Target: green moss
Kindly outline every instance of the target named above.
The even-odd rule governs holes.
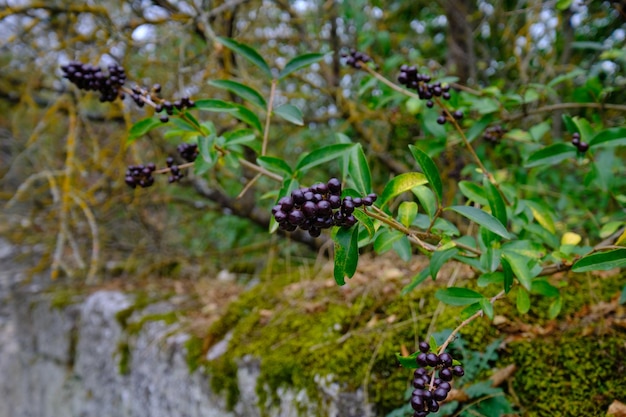
[[[138,334],[146,323],[151,322],[159,321],[163,321],[167,324],[173,324],[179,320],[180,313],[176,311],[170,311],[170,312],[150,314],[143,315],[139,320],[127,323],[126,328],[126,332],[130,335]]]
[[[119,343],[117,347],[117,351],[119,356],[118,367],[118,371],[120,375],[127,375],[130,373],[131,353],[130,345],[125,341]]]
[[[204,364],[204,348],[203,350],[204,343],[203,339],[192,335],[185,343],[186,357],[186,362],[188,366],[190,373],[195,371],[202,365]]]
[[[66,308],[76,303],[78,298],[83,294],[80,289],[69,287],[53,287],[53,290],[49,293],[51,293],[51,297],[50,304],[52,309],[56,309],[61,310]]]
[[[626,350],[623,335],[611,335],[582,337],[574,331],[560,337],[541,338],[530,341],[512,344],[506,360],[516,364],[518,368],[513,385],[516,394],[525,406],[525,415],[530,417],[557,416],[604,416],[611,402],[616,399],[624,399],[624,388],[626,384]]]

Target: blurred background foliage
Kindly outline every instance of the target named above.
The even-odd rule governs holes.
[[[166,129],[160,128],[127,145],[128,129],[136,121],[151,114],[151,109],[139,109],[129,101],[101,104],[95,95],[80,92],[62,79],[59,67],[72,59],[103,66],[116,62],[125,67],[131,85],[161,83],[163,97],[219,98],[237,101],[237,97],[209,85],[209,80],[234,79],[269,95],[270,86],[254,68],[215,41],[218,36],[231,37],[258,49],[273,68],[281,68],[291,57],[307,52],[328,52],[324,61],[278,85],[276,104],[289,102],[304,111],[304,129],[276,120],[272,121],[270,151],[280,149],[281,157],[293,163],[305,151],[336,142],[335,133],[342,132],[366,147],[378,192],[393,175],[415,168],[406,145],[422,140],[446,176],[448,205],[454,201],[457,181],[476,177],[475,166],[465,157],[453,135],[434,126],[435,112],[373,80],[369,74],[341,66],[341,54],[354,48],[370,54],[384,76],[395,81],[400,64],[412,64],[438,78],[456,82],[461,91],[453,96],[452,105],[466,112],[465,128],[478,127],[474,146],[488,168],[527,187],[527,197],[540,199],[555,210],[568,210],[568,226],[593,241],[604,223],[622,215],[625,202],[608,194],[601,196],[602,182],[589,180],[586,188],[580,185],[589,169],[581,162],[564,163],[559,169],[522,169],[523,158],[538,147],[566,137],[560,115],[581,116],[602,127],[624,126],[624,111],[618,107],[626,101],[625,4],[619,1],[445,0],[436,1],[200,0],[71,1],[67,0],[0,0],[0,232],[18,242],[40,245],[46,250],[38,268],[52,267],[54,273],[91,279],[119,274],[193,276],[229,269],[248,276],[259,273],[275,256],[301,260],[314,259],[315,252],[267,232],[271,199],[262,197],[277,186],[262,179],[241,198],[236,198],[255,173],[220,168],[207,175],[207,181],[187,181],[171,186],[160,180],[153,188],[132,190],[123,183],[126,166],[151,161],[163,167],[166,156],[175,154],[180,138],[162,136]],[[499,123],[510,133],[497,145],[480,139],[479,130]],[[623,157],[605,154],[607,170],[624,183]],[[221,133],[235,127],[235,120],[218,114],[207,115]],[[311,184],[338,172],[333,165],[311,177]],[[596,198],[593,208],[584,202],[592,192]],[[325,242],[321,239],[307,244],[315,249]]]

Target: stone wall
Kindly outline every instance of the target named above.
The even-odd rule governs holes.
[[[185,341],[189,338],[176,323],[168,324],[164,321],[146,321],[138,333],[130,335],[120,324],[116,314],[134,304],[133,296],[115,291],[96,291],[62,307],[54,305],[54,291],[49,291],[47,276],[36,276],[26,281],[24,264],[20,264],[21,250],[0,239],[0,399],[0,417],[168,417],[259,416],[263,415],[286,417],[301,415],[347,416],[367,416],[361,393],[342,393],[331,383],[320,383],[320,391],[325,393],[327,400],[322,410],[307,399],[306,393],[286,389],[278,393],[281,400],[280,405],[261,411],[257,403],[256,384],[259,373],[259,362],[252,356],[241,359],[237,373],[240,399],[232,410],[227,409],[225,398],[211,390],[210,376],[201,368],[191,374],[186,362]],[[132,315],[129,320],[140,320],[142,314],[162,314],[174,307],[160,301]],[[208,353],[213,357],[224,352],[225,341]],[[36,253],[30,253],[27,258],[36,257]]]

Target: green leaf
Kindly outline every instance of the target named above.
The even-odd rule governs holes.
[[[412,248],[411,244],[406,235],[402,235],[401,238],[393,242],[392,248],[401,259],[406,262],[410,261],[412,257]]]
[[[503,289],[504,287],[505,293],[507,293],[508,294],[514,282],[514,274],[511,266],[508,261],[504,258],[502,258],[501,261],[502,268],[504,276]]]
[[[558,0],[556,4],[556,8],[561,11],[563,11],[569,9],[571,5],[573,0]]]
[[[481,294],[475,291],[466,288],[454,287],[449,287],[449,288],[437,290],[435,296],[438,300],[446,304],[454,306],[464,306],[479,302],[485,297]]]
[[[573,264],[572,271],[577,272],[584,272],[598,270],[609,270],[615,268],[619,268],[626,267],[626,249],[614,249],[616,250],[604,251],[606,252],[593,253],[582,258]]]
[[[238,129],[240,130],[229,131],[223,134],[227,146],[232,146],[239,145],[247,143],[254,141],[257,137],[253,130],[249,129]]]
[[[529,133],[534,141],[538,142],[542,139],[544,135],[550,131],[551,125],[549,121],[546,121],[533,126],[529,129]]]
[[[432,190],[426,186],[423,185],[412,188],[411,190],[416,197],[426,213],[431,220],[436,212],[437,208],[437,204],[435,196]]]
[[[504,200],[501,195],[497,188],[490,182],[485,178],[483,184],[489,203],[492,215],[498,219],[503,225],[507,225],[508,221],[506,207]]]
[[[441,251],[440,250],[433,252],[430,262],[429,267],[431,276],[433,280],[436,280],[438,272],[445,263],[452,258],[458,253],[458,248],[452,248]]]
[[[498,219],[482,210],[471,206],[451,206],[445,210],[452,210],[458,213],[494,233],[506,239],[511,239],[515,237],[508,232],[503,224]]]
[[[247,108],[241,105],[235,104],[237,111],[233,113],[233,116],[252,127],[256,129],[257,131],[262,132],[263,130],[260,120],[256,114]]]
[[[194,162],[194,174],[198,176],[202,175],[212,168],[215,164],[216,161],[217,163],[217,158],[216,158],[211,162],[207,162],[205,158],[201,157],[202,158],[196,158]]]
[[[172,124],[184,131],[190,132],[194,132],[198,133],[198,128],[191,123],[183,119],[177,117],[170,119],[170,120]]]
[[[247,101],[265,110],[267,108],[267,104],[264,98],[259,92],[252,88],[241,83],[230,80],[212,80],[207,84],[230,91],[235,94]]]
[[[530,299],[529,294],[525,288],[519,287],[517,292],[516,303],[517,309],[520,314],[525,314],[529,311],[530,307]]]
[[[494,312],[493,305],[488,298],[484,298],[479,301],[479,302],[482,309],[486,316],[491,320],[493,320],[494,316]]]
[[[214,99],[203,99],[195,101],[195,105],[196,104],[194,108],[201,110],[213,112],[226,112],[228,113],[237,112],[237,108],[234,103],[227,102],[222,100]]]
[[[287,121],[299,126],[304,126],[303,115],[300,109],[290,104],[283,104],[273,110],[273,113]]]
[[[151,117],[137,121],[130,129],[129,132],[129,136],[126,143],[131,143],[139,137],[147,133],[151,130],[163,124],[159,119]]]
[[[560,294],[559,290],[551,284],[544,278],[539,278],[533,280],[531,284],[531,293],[542,295],[548,297],[558,297]]]
[[[407,294],[428,278],[429,274],[429,268],[424,268],[421,272],[414,276],[410,284],[403,288],[401,292],[401,295],[405,295]]]
[[[528,266],[529,259],[518,254],[513,252],[506,252],[504,249],[502,255],[502,260],[507,262],[515,276],[517,277],[521,285],[529,291],[531,287],[531,280],[533,277],[530,270]]]
[[[460,190],[463,195],[471,201],[473,201],[481,205],[481,206],[485,206],[489,204],[485,190],[479,185],[472,182],[466,181],[460,181],[458,184]]]
[[[216,161],[214,156],[213,147],[216,137],[214,134],[207,136],[198,136],[198,146],[199,152],[202,157],[207,163],[214,164]]]
[[[357,144],[350,154],[349,168],[348,171],[353,181],[356,188],[362,195],[366,195],[372,192],[371,178],[371,174],[368,163],[361,144]]]
[[[443,187],[442,182],[440,177],[439,172],[433,160],[424,152],[418,148],[412,145],[409,145],[409,149],[410,149],[415,159],[419,165],[422,169],[428,181],[433,188],[438,198],[438,202],[442,201]]]
[[[557,144],[550,145],[532,153],[525,162],[524,167],[528,168],[543,165],[554,165],[566,159],[571,158],[576,156],[576,150],[571,144],[561,143],[555,143]]]
[[[626,145],[626,128],[620,127],[622,128],[612,128],[601,131],[590,140],[589,145],[595,147],[593,148],[606,147],[622,146]]]
[[[405,357],[398,353],[395,354],[398,362],[402,367],[409,369],[415,369],[419,367],[419,366],[416,361],[417,356],[420,352],[419,350],[410,355]]]
[[[559,296],[550,304],[548,314],[550,319],[553,319],[557,317],[561,310],[562,306],[562,297]]]
[[[379,199],[381,208],[391,199],[396,196],[417,186],[425,184],[429,182],[423,174],[414,172],[410,172],[408,173],[400,174],[387,183]]]
[[[268,170],[279,173],[284,174],[287,176],[292,176],[293,172],[290,166],[283,160],[279,158],[268,156],[259,156],[257,159],[257,163],[262,167]]]
[[[576,131],[580,133],[580,137],[581,141],[590,142],[590,141],[594,135],[594,130],[589,121],[583,118],[576,116],[572,118],[572,121],[576,127]]]
[[[492,122],[494,118],[493,114],[487,114],[473,124],[469,129],[466,134],[468,141],[471,142],[482,134],[487,127]]]
[[[398,219],[405,227],[409,227],[415,219],[418,212],[418,208],[417,203],[410,201],[406,201],[401,203],[398,209]]]
[[[290,60],[281,71],[278,77],[279,80],[284,78],[296,71],[312,64],[318,62],[324,58],[324,54],[318,53],[308,53],[301,55],[297,56]]]
[[[356,271],[358,260],[358,227],[346,228],[340,227],[337,232],[333,237],[335,244],[334,277],[337,284],[341,286],[345,284],[345,277],[351,278]]]
[[[463,320],[467,319],[472,316],[481,309],[481,305],[480,301],[474,303],[469,305],[463,309],[459,315],[460,319]]]
[[[371,218],[361,210],[355,210],[353,213],[354,217],[358,220],[358,224],[366,229],[370,238],[374,236],[375,232],[376,232],[374,224]]]
[[[525,204],[530,208],[534,218],[540,225],[554,235],[556,233],[555,224],[551,213],[547,205],[543,203],[538,202],[530,200],[524,200]]]
[[[296,171],[306,171],[311,168],[348,154],[355,145],[356,144],[334,144],[314,150],[300,160],[296,167]]]
[[[400,232],[392,229],[383,229],[377,237],[374,243],[374,249],[378,255],[386,252],[391,249],[394,243],[405,235]]]
[[[223,45],[235,52],[241,55],[252,63],[260,69],[269,79],[273,78],[271,70],[268,64],[263,58],[256,50],[249,46],[238,42],[230,38],[221,37],[217,37],[216,40]]]
[[[491,284],[499,284],[503,283],[504,279],[504,273],[497,271],[495,272],[485,273],[479,276],[477,283],[478,287],[483,287],[487,286]]]

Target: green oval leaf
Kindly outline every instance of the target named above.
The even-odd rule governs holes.
[[[460,181],[458,184],[461,192],[465,197],[472,201],[481,205],[481,206],[485,206],[489,204],[486,194],[485,190],[479,185],[468,181]]]
[[[604,130],[600,132],[590,140],[589,145],[595,147],[605,147],[622,146],[626,145],[626,128],[621,127],[619,128],[612,128]]]
[[[319,61],[323,59],[324,54],[318,53],[309,53],[301,55],[295,57],[288,62],[279,74],[278,79],[282,79],[286,77],[290,74],[296,71]]]
[[[380,206],[382,207],[392,198],[417,186],[429,183],[424,174],[413,172],[400,174],[387,183],[380,197]]]
[[[518,279],[521,285],[529,291],[531,287],[531,280],[533,276],[528,266],[530,259],[513,252],[507,252],[505,249],[502,254],[503,268],[505,262],[512,272]]]
[[[349,166],[348,170],[349,174],[353,181],[356,189],[363,195],[370,194],[372,189],[371,182],[371,174],[368,163],[361,144],[357,144],[350,154]]]
[[[244,106],[242,105],[235,104],[236,108],[236,112],[233,113],[233,116],[252,127],[256,129],[257,131],[262,132],[263,130],[260,120],[256,114]]]
[[[485,297],[481,294],[475,291],[466,288],[454,287],[449,287],[449,288],[437,290],[435,296],[437,299],[446,304],[456,306],[463,306],[473,304],[479,302]]]
[[[487,317],[491,320],[493,320],[494,316],[494,312],[493,305],[488,298],[484,298],[479,301],[481,308]]]
[[[227,113],[237,112],[237,108],[234,103],[227,102],[222,100],[214,99],[202,99],[195,102],[195,108],[206,111],[215,112],[229,112]]]
[[[566,159],[571,158],[576,156],[576,150],[571,144],[561,143],[555,143],[532,153],[528,158],[524,166],[524,167],[528,168],[543,165],[554,165]]]
[[[391,249],[394,243],[404,236],[401,232],[391,229],[383,229],[378,236],[377,236],[373,246],[376,253],[381,254],[386,252]]]
[[[235,94],[247,101],[265,110],[267,107],[266,101],[260,93],[254,89],[241,83],[230,80],[212,80],[207,84],[230,91]]]
[[[409,227],[415,219],[417,215],[418,211],[418,206],[416,202],[410,201],[406,201],[401,203],[398,209],[398,219],[405,227]]]
[[[233,146],[251,142],[256,139],[256,135],[253,130],[249,129],[241,129],[227,132],[223,134],[227,146]]]
[[[562,307],[562,297],[559,296],[550,304],[549,309],[549,318],[552,319],[556,318],[560,312]]]
[[[289,104],[284,104],[274,109],[274,114],[296,125],[300,126],[304,125],[303,115],[299,108]]]
[[[454,247],[446,250],[440,250],[433,252],[430,262],[429,267],[431,276],[433,280],[436,280],[438,272],[443,265],[449,260],[455,256],[458,252],[457,248]]]
[[[458,213],[494,233],[506,239],[514,238],[514,236],[508,232],[503,224],[498,219],[482,210],[471,206],[451,206],[445,210],[452,210]]]
[[[293,174],[291,167],[283,160],[279,158],[268,156],[259,156],[257,159],[257,163],[262,167],[271,171],[272,171],[290,176]]]
[[[520,314],[525,314],[529,311],[530,307],[530,299],[529,294],[525,288],[519,286],[517,293],[516,299],[516,303],[517,309]]]
[[[416,197],[431,221],[436,212],[437,208],[437,202],[434,193],[431,189],[426,186],[417,186],[411,190]]]
[[[531,286],[531,293],[536,294],[542,295],[548,297],[558,297],[560,294],[559,290],[554,286],[548,282],[545,278],[539,278],[532,281]]]
[[[217,37],[216,40],[223,45],[235,52],[241,55],[252,63],[260,69],[269,78],[273,78],[271,70],[268,64],[258,52],[253,48],[247,45],[238,42],[233,39],[224,37]]]
[[[443,187],[440,175],[437,167],[432,159],[424,152],[418,148],[412,145],[409,145],[409,149],[410,149],[415,159],[423,171],[430,184],[433,188],[438,198],[438,202],[441,202],[443,193]]]
[[[131,143],[139,137],[147,133],[151,130],[163,124],[159,119],[151,117],[137,121],[130,129],[129,132],[129,136],[126,143]]]
[[[572,271],[577,272],[584,272],[596,270],[607,270],[617,268],[626,267],[626,248],[624,249],[617,249],[604,252],[590,254],[580,259],[572,265]]]
[[[409,369],[414,369],[418,368],[418,365],[416,361],[417,356],[420,352],[419,350],[406,357],[402,356],[401,355],[400,353],[396,353],[396,358],[399,364],[403,367]]]
[[[508,221],[506,207],[504,200],[502,196],[496,187],[485,177],[483,184],[489,203],[492,215],[498,219],[503,225],[507,225]]]
[[[337,232],[333,237],[335,244],[334,277],[338,285],[345,285],[345,277],[351,278],[356,271],[358,260],[358,227],[353,227],[351,228],[338,228]]]
[[[296,170],[299,171],[306,171],[311,168],[329,161],[343,156],[350,152],[354,144],[335,144],[317,149],[302,158],[297,165]]]

